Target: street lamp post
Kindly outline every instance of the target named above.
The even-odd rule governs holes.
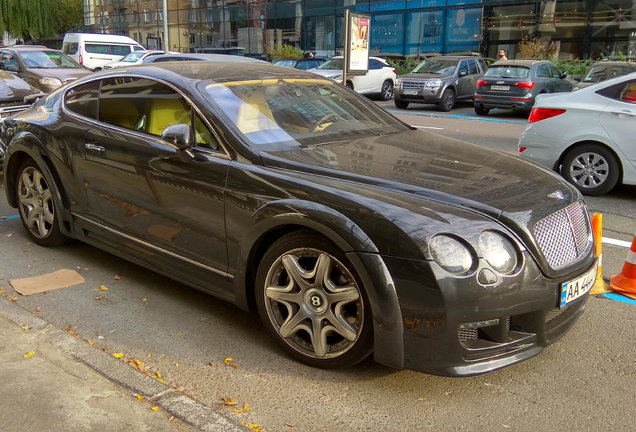
[[[165,53],[168,53],[169,49],[169,43],[168,22],[168,17],[167,0],[163,0],[163,19],[164,41],[164,49]]]

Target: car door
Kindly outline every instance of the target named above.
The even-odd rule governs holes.
[[[538,88],[539,92],[548,93],[552,93],[556,91],[556,80],[553,76],[548,64],[544,63],[537,65],[536,73],[535,84]]]
[[[369,66],[368,72],[362,76],[354,76],[354,89],[359,93],[367,93],[380,92],[382,81],[382,70],[383,64],[375,59],[369,59],[368,68]]]
[[[149,244],[166,254],[179,256],[186,262],[224,272],[227,268],[227,257],[225,239],[224,191],[229,163],[229,158],[217,148],[213,133],[207,129],[196,112],[180,94],[166,85],[148,79],[123,77],[102,79],[99,96],[99,121],[90,128],[85,138],[84,155],[94,169],[84,173],[84,181],[98,200],[105,224],[124,238],[130,237]],[[189,155],[162,140],[160,134],[167,125],[185,123],[196,129],[197,145]]]
[[[458,79],[456,99],[460,99],[468,97],[472,97],[474,94],[476,81],[472,80],[470,72],[469,61],[467,60],[461,60],[458,65],[457,72],[457,81]]]
[[[636,145],[633,138],[633,134],[636,129],[636,80],[632,80],[623,84],[616,93],[616,97],[610,99],[610,103],[606,106],[600,117],[601,123],[607,133],[617,146],[624,164],[626,161],[636,170]]]
[[[548,64],[548,68],[549,68],[553,79],[555,83],[554,92],[568,92],[572,90],[573,86],[569,81],[562,77],[563,75],[556,66],[552,64]]]

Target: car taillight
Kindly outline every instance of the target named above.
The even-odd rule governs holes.
[[[477,87],[484,85],[485,85],[488,83],[484,80],[481,79],[477,81],[476,84]]]
[[[82,48],[80,47],[78,47],[79,53],[78,59],[78,63],[81,65],[83,65],[83,61]]]
[[[528,89],[532,89],[534,87],[535,83],[531,81],[527,82],[523,82],[515,83],[515,86],[524,88]]]
[[[396,69],[392,69],[393,73],[397,75],[397,70]]]
[[[533,108],[529,116],[528,123],[531,123],[539,121],[560,115],[567,111],[564,109],[540,108]]]

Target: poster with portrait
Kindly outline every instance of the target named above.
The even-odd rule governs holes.
[[[346,60],[347,74],[354,75],[363,75],[368,72],[369,52],[370,19],[369,15],[353,13],[347,13],[347,27],[346,38],[347,58]]]

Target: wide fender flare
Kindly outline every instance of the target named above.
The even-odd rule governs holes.
[[[16,191],[16,184],[15,180],[17,171],[24,158],[16,156],[19,153],[23,153],[29,158],[34,160],[36,164],[40,167],[45,178],[54,197],[54,204],[59,218],[60,228],[65,235],[72,236],[68,229],[64,229],[66,224],[60,222],[64,220],[70,222],[72,219],[70,212],[63,204],[65,201],[59,189],[60,179],[51,168],[51,163],[49,159],[46,155],[46,150],[41,142],[33,135],[27,132],[23,132],[16,135],[11,142],[8,153],[5,157],[5,162],[4,166],[5,170],[4,175],[5,190],[8,204],[14,208],[18,207]]]
[[[323,235],[334,243],[345,253],[360,277],[370,302],[374,326],[374,357],[377,362],[396,368],[403,368],[403,325],[400,306],[393,280],[375,244],[361,228],[343,214],[323,204],[302,200],[289,199],[270,202],[253,213],[253,224],[240,241],[240,248],[234,281],[237,294],[237,303],[247,305],[248,289],[253,286],[246,273],[247,265],[253,257],[253,250],[268,233],[287,226],[309,228]]]

